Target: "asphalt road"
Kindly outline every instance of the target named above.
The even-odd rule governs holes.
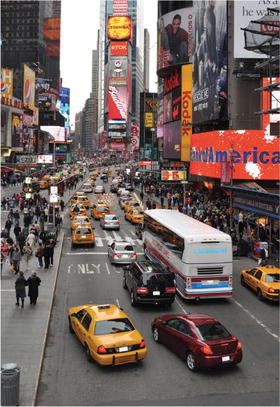
[[[93,221],[97,237],[97,244],[95,248],[71,248],[70,230],[67,216],[64,222],[66,233],[49,333],[37,401],[37,405],[45,406],[114,405],[279,405],[279,305],[258,301],[255,294],[239,284],[239,269],[255,266],[255,262],[246,258],[234,260],[234,297],[230,300],[207,300],[199,302],[186,302],[178,297],[170,310],[163,307],[145,306],[131,307],[128,292],[122,288],[122,269],[109,263],[107,253],[107,243],[112,238],[130,239],[138,253],[143,253],[142,243],[136,239],[133,226],[125,220],[114,195],[107,196],[115,213],[121,216],[121,229],[117,232],[105,232],[99,228],[99,221]],[[157,316],[168,313],[182,313],[185,312],[204,312],[216,317],[228,328],[231,333],[239,338],[243,345],[243,362],[235,367],[191,373],[183,361],[165,347],[155,343],[152,338],[150,326],[152,320]],[[72,306],[89,303],[114,303],[124,308],[144,337],[148,348],[148,358],[136,365],[124,365],[117,367],[103,367],[87,362],[83,349],[75,336],[68,333],[67,308]],[[91,194],[91,201],[95,200],[95,196]],[[110,184],[105,184],[108,191]]]

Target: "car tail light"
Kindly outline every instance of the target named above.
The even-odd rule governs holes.
[[[145,342],[142,338],[140,345],[139,346],[140,348],[144,348],[145,346]]]
[[[229,280],[229,284],[228,282],[230,288],[231,286],[232,288],[232,278],[230,275]]]
[[[137,287],[136,289],[136,293],[139,294],[148,294],[148,288],[142,287]]]
[[[268,290],[269,293],[271,293],[278,292],[273,289],[275,288],[270,287]]]
[[[121,256],[118,254],[114,254],[113,258],[114,257],[115,258],[119,258]]]
[[[212,355],[213,353],[211,349],[208,345],[206,345],[200,348],[202,352],[206,355]]]
[[[131,254],[133,255],[130,257],[135,258],[138,256],[136,254]]]
[[[241,350],[242,349],[242,345],[240,341],[238,339],[237,346],[237,350]]]
[[[107,353],[107,352],[106,348],[102,345],[100,345],[99,347],[98,345],[97,352],[98,353],[102,354]]]
[[[175,293],[176,291],[175,287],[166,287],[165,289],[165,293]]]

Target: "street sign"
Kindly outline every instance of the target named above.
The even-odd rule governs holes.
[[[30,193],[26,193],[25,196],[26,199],[30,199],[32,196],[32,194]]]
[[[26,185],[27,184],[31,184],[31,177],[26,177],[25,180]]]
[[[50,194],[50,201],[48,202],[53,203],[57,203],[58,201],[58,195],[54,194]]]
[[[188,181],[181,181],[181,184],[188,184]]]
[[[51,186],[50,189],[50,194],[54,194],[57,195],[58,191],[58,187],[56,186]]]

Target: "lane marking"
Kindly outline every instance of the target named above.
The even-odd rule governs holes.
[[[177,304],[182,310],[185,314],[189,314],[188,313],[179,301],[175,296],[175,301]]]
[[[271,331],[269,327],[268,327],[260,320],[256,317],[247,309],[241,304],[233,298],[232,297],[232,301],[238,306],[245,312],[260,326],[269,334],[280,342],[280,340],[279,335],[276,334]]]
[[[108,265],[106,261],[105,263],[107,270],[107,271],[110,276],[110,270]]]
[[[1,289],[1,292],[15,292],[15,289]]]
[[[67,252],[64,254],[69,255],[94,255],[92,254],[101,255],[106,255],[104,254],[108,255],[108,252]],[[136,252],[137,255],[143,255],[146,253],[142,252]]]

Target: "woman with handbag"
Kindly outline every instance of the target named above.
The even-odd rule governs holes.
[[[43,243],[39,243],[39,245],[35,253],[35,255],[38,259],[39,264],[39,268],[42,268],[43,266],[44,249],[43,245],[41,244]]]

